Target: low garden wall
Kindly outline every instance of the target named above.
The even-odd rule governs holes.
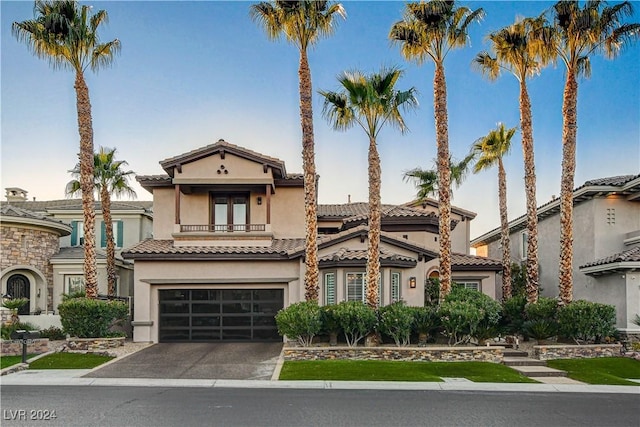
[[[590,345],[539,345],[533,347],[533,357],[542,360],[565,359],[587,358],[608,357],[616,357],[620,356],[621,344],[592,344]]]
[[[0,344],[0,354],[3,356],[13,356],[22,354],[22,347],[23,345],[21,340],[2,340]],[[49,351],[49,338],[42,338],[40,339],[33,339],[27,340],[27,354],[41,354]]]
[[[67,351],[92,351],[90,352],[106,350],[123,346],[125,341],[125,337],[119,337],[115,338],[68,338],[65,345]]]
[[[503,362],[503,353],[504,347],[499,346],[483,347],[437,347],[432,347],[285,347],[283,351],[284,361],[305,360],[336,360],[340,359],[363,360],[387,360],[410,361],[445,361],[449,362],[462,361],[481,361],[499,363]]]

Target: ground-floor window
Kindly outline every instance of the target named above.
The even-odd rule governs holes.
[[[479,291],[480,289],[480,285],[479,281],[467,280],[463,281],[459,281],[454,279],[455,280],[454,285],[455,286],[465,287],[463,288],[468,289]]]
[[[366,293],[367,285],[365,272],[346,272],[346,301],[357,301],[366,302]],[[382,291],[381,280],[378,281],[378,305],[380,305],[382,298]]]
[[[72,294],[86,291],[85,290],[85,281],[83,275],[65,275],[65,290],[67,294]]]
[[[324,275],[324,301],[325,305],[336,304],[337,300],[336,291],[336,272],[325,272]]]
[[[400,301],[401,296],[400,295],[401,273],[396,271],[392,271],[391,274],[391,303],[395,302]]]

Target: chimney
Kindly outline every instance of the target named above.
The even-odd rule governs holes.
[[[19,188],[11,187],[9,188],[5,188],[6,192],[5,196],[8,202],[25,201],[29,200],[27,196],[28,192],[27,191]]]
[[[350,205],[351,201],[351,196],[349,193],[348,198],[348,202]]]

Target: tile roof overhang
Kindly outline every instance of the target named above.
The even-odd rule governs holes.
[[[457,253],[452,253],[451,261],[452,263],[452,271],[456,272],[465,271],[490,271],[499,272],[503,270],[503,266],[500,260],[477,256]]]
[[[41,227],[56,233],[60,236],[65,236],[70,235],[72,230],[71,226],[61,221],[50,218],[42,214],[33,211],[8,204],[3,204],[0,208],[0,224],[5,225],[13,224],[20,225],[27,225]]]
[[[216,143],[190,151],[186,153],[160,161],[160,164],[170,177],[173,178],[175,169],[179,168],[183,165],[216,154],[220,154],[223,156],[227,153],[271,167],[275,178],[278,179],[286,179],[287,175],[285,165],[282,160],[272,157],[232,144],[220,139]]]
[[[320,267],[324,268],[354,266],[365,266],[368,257],[368,253],[367,249],[356,250],[352,250],[345,248],[341,248],[337,251],[323,256],[318,259]],[[380,251],[380,262],[382,267],[389,267],[408,268],[416,266],[418,261],[414,258],[395,253],[383,248]]]
[[[617,253],[607,257],[599,259],[583,265],[579,267],[580,271],[585,274],[591,276],[595,276],[618,273],[619,272],[633,270],[640,271],[640,245],[622,252]]]
[[[7,202],[0,202],[0,207],[9,204],[21,208],[40,213],[55,214],[74,212],[83,212],[82,199],[59,199],[61,200],[37,201],[18,201],[9,203]],[[111,200],[111,211],[114,213],[137,213],[143,215],[152,216],[153,201],[129,201]],[[102,207],[100,201],[94,202],[94,208],[97,213],[101,213]]]
[[[420,206],[423,208],[430,206],[435,208],[439,208],[439,202],[436,200],[428,197],[424,199],[416,199],[409,202],[403,204],[402,206],[416,208]],[[465,218],[474,219],[477,215],[477,213],[460,208],[461,207],[451,206],[451,212],[461,216]]]
[[[50,262],[55,265],[66,264],[77,264],[83,262],[84,258],[84,246],[70,246],[68,247],[61,247],[59,252],[50,257]],[[131,262],[127,261],[120,255],[116,253],[115,260],[117,266],[128,268],[133,268],[133,264]],[[99,264],[106,264],[107,256],[105,251],[101,249],[96,249],[96,262]]]
[[[626,175],[596,179],[587,181],[581,186],[574,189],[573,196],[573,204],[575,205],[596,197],[611,195],[613,194],[626,196],[627,200],[632,201],[640,201],[640,175]],[[537,215],[539,221],[559,213],[560,211],[560,198],[554,198],[554,199],[542,205],[537,208]],[[471,246],[475,248],[499,240],[500,236],[500,226],[476,238],[471,241]],[[522,230],[526,228],[526,214],[509,222],[510,233],[514,233]]]

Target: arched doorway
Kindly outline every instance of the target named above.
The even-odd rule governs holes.
[[[30,299],[30,283],[29,279],[25,276],[21,274],[13,274],[8,278],[7,283],[7,293],[12,299],[19,298],[25,298]],[[18,310],[18,315],[29,315],[30,311],[30,305],[31,304],[27,303]]]

